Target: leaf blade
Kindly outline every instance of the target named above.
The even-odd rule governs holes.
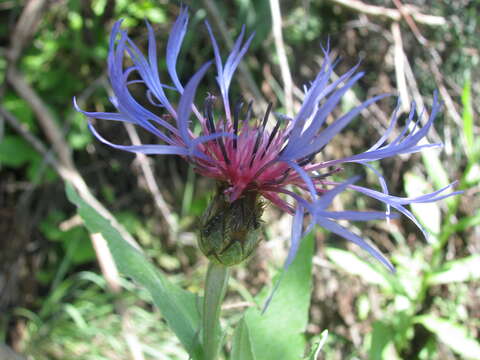
[[[170,283],[140,252],[127,242],[109,222],[79,197],[71,185],[67,183],[66,190],[68,199],[77,206],[79,214],[88,230],[92,233],[101,233],[107,242],[116,264],[121,272],[147,288],[157,306],[171,328],[194,359],[201,359],[202,350],[198,338],[198,330],[200,326],[200,316],[197,310],[198,297]]]
[[[303,334],[306,328],[308,320],[308,311],[310,303],[310,296],[312,285],[312,263],[314,236],[311,234],[302,240],[296,257],[287,272],[280,274],[283,278],[281,283],[267,310],[262,314],[259,309],[268,296],[270,291],[264,289],[256,299],[259,306],[258,308],[251,307],[245,314],[243,319],[248,327],[254,356],[258,359],[298,359],[303,358],[306,342]]]
[[[461,355],[466,359],[480,359],[480,344],[472,338],[468,336],[466,329],[457,324],[452,321],[432,315],[423,315],[416,318],[416,322],[421,324],[438,337],[440,341],[449,347],[455,352]]]

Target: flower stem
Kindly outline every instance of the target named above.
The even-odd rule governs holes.
[[[226,292],[227,285],[230,272],[228,268],[222,265],[210,262],[207,271],[204,297],[203,312],[203,341],[205,360],[213,360],[217,359],[221,339],[219,321],[222,301]]]

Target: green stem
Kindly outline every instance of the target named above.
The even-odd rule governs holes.
[[[219,321],[222,301],[226,292],[227,285],[230,271],[228,267],[210,262],[207,271],[205,288],[203,312],[203,319],[202,323],[203,327],[203,341],[205,360],[213,360],[217,359],[221,339]]]

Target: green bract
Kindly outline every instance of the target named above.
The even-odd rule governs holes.
[[[239,264],[250,256],[256,248],[262,238],[259,237],[261,221],[260,219],[263,212],[263,208],[262,203],[259,199],[258,193],[254,192],[246,192],[244,196],[230,203],[223,192],[223,188],[219,188],[217,193],[212,200],[202,217],[199,241],[199,246],[202,252],[212,261],[227,266]]]

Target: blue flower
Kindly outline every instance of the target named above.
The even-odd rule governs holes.
[[[397,213],[391,213],[391,207],[408,217],[426,234],[422,227],[405,205],[436,201],[462,192],[445,193],[455,183],[432,193],[413,198],[404,198],[390,195],[384,177],[371,166],[372,162],[402,154],[413,153],[442,144],[420,144],[432,126],[440,108],[436,93],[428,121],[422,127],[414,105],[399,135],[388,141],[397,125],[397,107],[393,113],[390,126],[374,145],[364,152],[343,158],[317,162],[314,157],[364,109],[388,95],[379,95],[367,100],[326,125],[326,121],[346,93],[365,73],[357,71],[357,65],[332,82],[332,77],[336,64],[332,58],[328,47],[324,50],[324,63],[317,76],[306,89],[303,104],[293,119],[278,113],[276,123],[270,131],[267,126],[271,111],[271,103],[259,120],[252,116],[251,102],[245,112],[242,103],[230,104],[229,91],[235,71],[253,39],[253,34],[244,40],[245,32],[243,28],[224,64],[211,27],[206,24],[212,44],[218,84],[223,105],[221,112],[215,110],[215,96],[208,94],[202,112],[194,103],[197,87],[213,62],[206,62],[184,85],[176,71],[177,60],[188,23],[188,11],[183,7],[169,35],[166,52],[167,69],[170,80],[168,84],[160,79],[154,31],[148,22],[148,54],[144,55],[121,27],[121,20],[115,24],[112,31],[108,59],[108,74],[114,95],[110,100],[117,112],[88,112],[80,109],[74,100],[74,107],[89,118],[125,122],[139,126],[158,137],[159,144],[121,145],[112,143],[98,133],[90,120],[89,127],[98,140],[112,147],[136,153],[178,155],[193,165],[197,172],[218,182],[226,198],[232,203],[252,193],[265,199],[293,216],[290,250],[285,263],[286,269],[294,259],[302,237],[318,225],[360,246],[393,272],[393,266],[380,252],[361,238],[336,222],[338,220],[363,221],[396,217]],[[386,204],[387,211],[334,211],[328,210],[334,197],[346,190],[352,190]],[[381,192],[356,185],[358,177],[341,182],[333,181],[330,175],[342,173],[339,164],[357,163],[374,172],[380,182]],[[142,83],[146,89],[145,97],[159,111],[152,111],[144,107],[132,95],[128,86],[133,83]],[[180,93],[179,105],[171,104],[166,90]],[[200,125],[200,133],[194,133],[190,126],[191,118],[196,118]],[[124,67],[125,57],[129,58],[133,65]],[[138,79],[129,80],[135,72]],[[310,220],[304,228],[305,216]]]

